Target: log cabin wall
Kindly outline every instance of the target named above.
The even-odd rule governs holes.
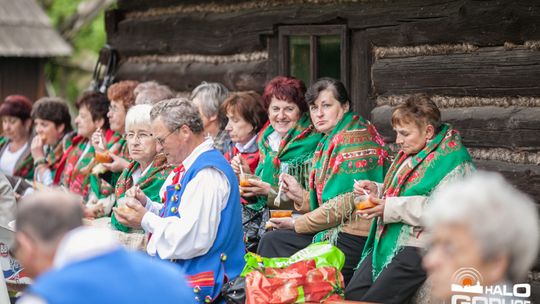
[[[388,1],[352,0],[220,1],[118,0],[117,9],[107,12],[106,23],[109,43],[119,51],[121,58],[119,79],[156,80],[186,94],[202,81],[220,81],[233,90],[255,90],[261,92],[265,82],[281,72],[283,49],[279,42],[280,30],[286,27],[342,26],[345,30],[345,68],[342,74],[351,94],[354,109],[372,120],[387,140],[392,142],[394,135],[389,123],[391,107],[413,93],[422,92],[430,94],[441,108],[444,120],[451,123],[461,131],[465,142],[480,168],[499,171],[539,203],[540,190],[540,2],[536,0],[513,1],[433,0]]]

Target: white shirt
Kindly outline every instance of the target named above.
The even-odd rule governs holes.
[[[274,152],[278,151],[279,147],[281,143],[282,137],[278,132],[275,131],[268,136],[268,141],[269,145]]]
[[[1,157],[0,158],[0,170],[5,174],[11,176],[12,176],[14,172],[15,166],[17,162],[25,150],[28,146],[28,142],[16,151],[14,152],[10,152],[9,150],[9,146],[5,149]]]
[[[53,262],[52,269],[58,269],[70,264],[80,261],[86,260],[97,256],[105,254],[116,249],[120,246],[109,230],[92,227],[80,227],[71,231],[64,236],[57,249]],[[42,298],[33,294],[26,294],[17,301],[18,304],[46,304],[47,302]]]
[[[153,233],[147,246],[147,253],[152,256],[158,254],[163,259],[190,259],[207,253],[216,239],[220,222],[221,211],[226,207],[230,192],[230,185],[225,175],[215,168],[205,168],[197,173],[195,177],[188,183],[181,197],[181,203],[178,210],[180,217],[174,216],[162,218],[158,215],[162,205],[148,200],[146,207],[148,211],[142,219],[141,225],[146,232]],[[195,148],[192,152],[182,163],[187,171],[198,157],[205,152],[213,149],[213,142],[212,138],[207,138],[204,142]],[[173,175],[169,175],[164,185],[170,185]]]

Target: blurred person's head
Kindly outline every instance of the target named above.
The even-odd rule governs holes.
[[[405,154],[414,155],[423,149],[427,142],[435,136],[439,131],[441,124],[441,114],[437,106],[428,96],[421,94],[416,94],[408,98],[394,109],[391,120],[392,125],[396,133],[396,142],[401,148]]]
[[[135,104],[154,104],[162,100],[173,98],[176,97],[174,93],[168,86],[160,84],[154,81],[149,81],[141,83],[136,87],[134,91],[135,95]]]
[[[82,225],[83,213],[79,198],[71,194],[66,193],[57,189],[35,192],[27,196],[19,203],[16,217],[14,242],[11,248],[12,253],[22,265],[26,273],[29,277],[34,278],[51,267],[58,245],[66,233]]]
[[[203,124],[198,110],[196,106],[186,98],[175,98],[158,102],[153,107],[150,114],[152,122],[151,125],[152,134],[156,142],[157,152],[163,152],[170,164],[180,164],[198,145],[204,141],[203,128]]]
[[[318,80],[307,89],[306,96],[306,101],[309,107],[311,120],[315,128],[320,132],[328,135],[341,120],[346,112],[350,111],[350,99],[347,91],[343,83],[338,80],[330,78],[322,78]]]
[[[152,109],[152,106],[148,104],[142,104],[140,105],[135,105],[128,110],[125,120],[125,129],[126,133],[125,135],[127,142],[130,158],[138,162],[143,166],[148,165],[154,158],[157,153],[156,148],[156,143],[152,135],[150,113]]]
[[[427,255],[424,257],[423,264],[431,281],[433,295],[440,299],[448,299],[452,296],[451,284],[464,284],[472,282],[453,282],[455,273],[462,268],[472,268],[479,272],[482,278],[481,285],[488,286],[508,282],[516,283],[525,278],[537,257],[539,242],[539,225],[537,212],[534,202],[527,196],[513,187],[498,173],[479,172],[470,177],[452,184],[434,195],[432,202],[425,216],[426,229],[432,233]]]
[[[308,108],[304,98],[306,90],[305,84],[300,80],[294,77],[278,76],[271,80],[264,89],[263,98],[266,109],[267,107],[269,121],[275,131],[283,137],[287,134],[289,130],[295,126],[302,114],[306,112]]]
[[[262,102],[261,96],[252,90],[247,92],[243,92],[233,93],[224,101],[223,106],[224,111],[228,119],[228,122],[225,128],[233,142],[245,145],[262,129],[267,120],[267,114]]]
[[[22,141],[27,141],[31,134],[32,122],[31,117],[32,103],[28,98],[22,95],[8,95],[0,107],[0,115],[2,122],[3,135],[10,140],[15,142]]]
[[[203,123],[205,133],[215,137],[220,131],[224,129],[227,123],[226,115],[221,110],[221,106],[224,101],[229,95],[229,91],[222,83],[215,83],[203,82],[193,90],[190,98],[198,109]]]
[[[82,95],[77,102],[77,105],[79,112],[75,120],[75,124],[77,128],[77,134],[89,139],[97,129],[109,129],[109,122],[107,116],[110,104],[108,99],[104,94],[97,92],[89,92]]]
[[[134,91],[139,83],[138,81],[125,80],[111,85],[107,91],[107,96],[110,101],[110,104],[107,116],[109,120],[111,130],[123,134],[124,130],[125,118],[127,110],[135,103],[135,96]]]
[[[32,109],[31,116],[34,122],[34,127],[37,135],[40,136],[44,144],[51,145],[55,145],[63,136],[65,134],[72,131],[71,118],[67,104],[63,99],[55,97],[44,97],[37,100]]]

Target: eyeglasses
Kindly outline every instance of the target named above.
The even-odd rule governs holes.
[[[120,108],[114,105],[110,105],[108,109],[110,112],[117,112],[121,109]]]
[[[141,133],[129,132],[126,135],[126,139],[129,140],[134,141],[132,140],[144,141],[149,139],[152,138],[152,134],[151,133],[139,132]]]
[[[178,127],[176,128],[170,132],[164,137],[162,138],[158,137],[154,137],[155,141],[160,145],[163,146],[164,143],[167,138],[181,127]]]

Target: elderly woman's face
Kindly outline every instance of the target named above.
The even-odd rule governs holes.
[[[150,125],[142,125],[130,127],[130,129],[126,130],[126,138],[128,146],[129,153],[131,158],[136,161],[140,163],[147,164],[152,161],[156,154],[156,143],[153,137],[151,132]]]
[[[236,143],[244,144],[248,143],[250,139],[252,139],[255,134],[254,131],[254,127],[250,123],[245,120],[243,116],[242,116],[237,113],[233,113],[231,110],[227,112],[228,123],[225,128],[233,142]]]
[[[119,101],[112,100],[107,115],[109,119],[110,129],[123,135],[125,126],[126,109],[123,103]]]
[[[22,139],[26,139],[30,134],[30,124],[28,119],[26,123],[20,118],[13,116],[2,116],[2,124],[3,132],[4,136],[10,140],[15,141]]]
[[[97,121],[93,121],[91,113],[85,105],[80,107],[78,115],[75,119],[75,124],[77,128],[77,133],[82,136],[86,138],[90,138],[93,133],[99,128],[103,126],[103,119],[98,119]]]
[[[270,123],[276,132],[283,137],[287,134],[289,130],[295,126],[301,115],[300,109],[295,103],[284,100],[282,100],[272,97],[268,110],[268,115]]]
[[[412,123],[402,123],[393,127],[396,132],[396,143],[400,145],[401,149],[405,154],[409,155],[413,155],[417,153],[422,150],[425,146],[428,140],[432,138],[434,134],[434,130],[433,126],[429,125],[425,127],[418,127],[415,123],[411,122]]]
[[[319,93],[318,97],[310,107],[310,116],[313,124],[318,131],[326,134],[330,133],[343,117],[343,116],[349,109],[349,104],[342,104],[337,100],[335,99],[334,95],[330,89],[325,89]]]
[[[36,133],[40,137],[44,144],[51,145],[56,144],[63,134],[64,129],[64,125],[56,126],[56,124],[52,121],[44,119],[36,118],[34,121],[34,125]]]
[[[432,294],[437,298],[443,300],[449,299],[452,295],[451,288],[451,284],[470,285],[475,285],[476,282],[471,282],[470,278],[463,278],[461,282],[454,282],[455,279],[454,274],[461,268],[473,268],[481,274],[483,280],[482,285],[487,285],[496,284],[505,279],[493,273],[493,269],[498,267],[493,263],[500,263],[500,260],[486,260],[483,255],[479,243],[468,226],[463,224],[442,224],[433,231],[433,233],[428,252],[423,260],[423,265],[428,273],[428,278],[431,282],[432,290]]]

